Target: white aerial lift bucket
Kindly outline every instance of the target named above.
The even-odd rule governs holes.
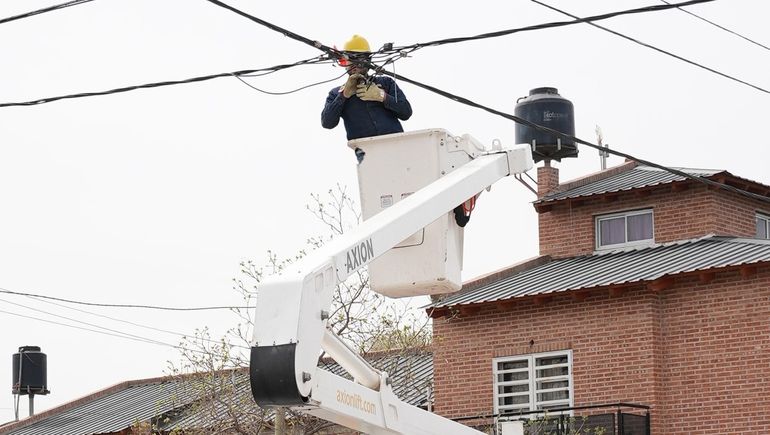
[[[484,151],[484,147],[468,134],[461,137],[453,136],[444,129],[428,129],[352,140],[347,143],[353,149],[359,148],[365,152],[364,160],[357,167],[363,219],[368,219],[381,211],[468,162]],[[456,223],[454,213],[450,211],[408,238],[369,264],[370,285],[373,290],[389,297],[399,297],[451,293],[460,289],[463,254],[463,228]]]

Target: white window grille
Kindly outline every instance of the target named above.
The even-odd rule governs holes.
[[[770,239],[770,216],[758,213],[756,216],[756,237],[760,239]]]
[[[648,245],[654,243],[654,233],[653,210],[647,209],[596,216],[596,249],[614,249],[629,246]]]
[[[573,406],[572,361],[572,351],[563,351],[498,358],[493,359],[494,387],[494,410],[496,414],[515,413],[519,411],[534,411]]]

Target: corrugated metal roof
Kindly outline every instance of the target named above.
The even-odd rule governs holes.
[[[547,195],[534,203],[541,203],[571,198],[583,197],[600,194],[618,192],[638,188],[665,184],[684,180],[687,178],[662,170],[646,166],[638,166],[632,169],[595,181],[573,188],[562,191],[558,191]],[[694,176],[709,177],[725,171],[705,169],[674,168]]]
[[[128,382],[94,394],[92,399],[86,398],[80,399],[75,403],[65,404],[62,411],[50,410],[52,414],[26,425],[22,422],[0,429],[0,433],[18,435],[89,435],[119,432],[136,423],[159,418],[158,429],[163,430],[205,428],[219,418],[224,418],[233,411],[230,405],[238,403],[240,412],[271,418],[271,412],[263,413],[253,402],[247,369],[241,369],[222,373],[216,381],[201,374],[172,378],[161,378],[142,383]],[[424,406],[426,402],[426,387],[431,384],[433,375],[432,356],[431,352],[409,352],[403,353],[375,354],[369,359],[372,365],[388,372],[393,382],[394,392],[403,400],[415,406]],[[203,401],[211,399],[212,388],[203,385],[209,382],[228,387],[229,400],[211,400],[203,406],[197,406]],[[325,369],[341,375],[346,372],[337,364],[330,362],[324,365]]]
[[[395,394],[405,402],[418,407],[425,407],[428,400],[426,388],[432,385],[433,377],[433,363],[432,352],[410,352],[408,353],[395,353],[373,358],[371,362],[376,367],[386,372],[392,380],[392,387]]]
[[[188,406],[178,408],[161,415],[162,416],[157,423],[159,431],[188,430],[211,428],[232,419],[227,416],[238,415],[239,424],[247,428],[255,425],[261,419],[270,422],[274,413],[270,410],[263,410],[257,407],[252,398],[248,372],[245,368],[228,373],[221,374],[217,377],[210,377],[205,382],[210,385],[199,384],[200,385],[186,384],[182,388],[197,390],[197,395],[202,398]],[[211,385],[218,385],[228,389],[227,398],[220,395],[213,395],[209,392],[220,389]],[[202,394],[205,390],[210,393]]]
[[[770,262],[770,241],[764,240],[708,236],[703,238],[658,245],[650,247],[604,252],[592,255],[556,260],[465,292],[458,293],[430,306],[436,308],[490,302],[520,297],[654,280],[667,275],[762,262]]]
[[[194,399],[183,393],[179,394],[180,380],[168,380],[140,385],[129,385],[125,388],[95,398],[35,422],[27,426],[6,432],[0,428],[0,432],[17,435],[80,435],[117,432],[127,428],[137,421],[144,421],[180,406],[188,404]]]

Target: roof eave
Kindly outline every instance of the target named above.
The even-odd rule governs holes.
[[[756,268],[770,265],[770,260],[707,268],[668,274],[652,279],[644,279],[633,281],[613,283],[589,287],[572,288],[529,295],[515,296],[487,301],[455,304],[428,308],[428,315],[432,318],[466,317],[477,313],[486,307],[495,306],[504,311],[510,311],[518,303],[531,300],[536,305],[541,305],[549,302],[554,296],[572,294],[575,301],[579,302],[585,299],[592,293],[607,290],[611,296],[620,296],[629,289],[644,284],[648,290],[654,293],[660,292],[672,287],[677,278],[695,275],[699,275],[699,281],[706,284],[715,278],[712,274],[738,269],[745,278],[756,273]]]

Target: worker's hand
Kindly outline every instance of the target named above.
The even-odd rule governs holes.
[[[369,84],[362,84],[357,86],[356,90],[356,94],[361,100],[366,101],[375,101],[380,102],[384,101],[385,97],[385,92],[379,85],[375,85],[373,82]]]
[[[364,76],[361,74],[356,73],[349,76],[347,81],[344,86],[342,93],[345,98],[349,98],[356,93],[356,87],[358,86],[359,82],[363,80]]]

